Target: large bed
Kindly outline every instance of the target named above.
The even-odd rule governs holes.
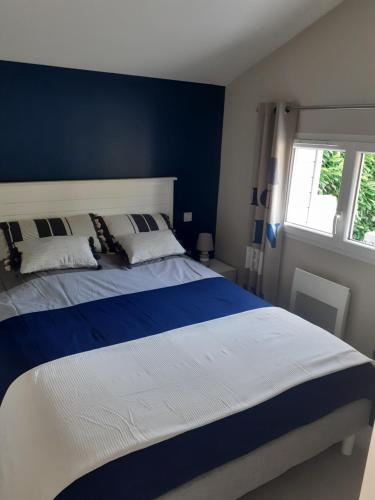
[[[0,298],[0,497],[5,500],[152,499],[237,498],[336,443],[347,438],[369,423],[375,371],[370,360],[337,338],[310,323],[251,294],[188,257],[173,257],[127,269],[115,256],[102,257],[102,270],[67,271],[37,274],[20,283],[3,274]],[[11,185],[9,201],[17,190],[22,190],[24,214],[51,213],[51,203],[60,192],[58,211],[73,212],[75,195],[78,207],[105,213],[151,211],[173,212],[173,180],[141,181],[138,194],[133,181],[83,183],[90,195],[70,189],[68,196],[62,184]],[[22,214],[5,198],[0,205],[0,220]],[[132,193],[127,201],[119,194],[121,189]]]

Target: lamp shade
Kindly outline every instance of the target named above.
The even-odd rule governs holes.
[[[200,233],[198,237],[196,248],[198,251],[205,252],[209,252],[214,250],[213,239],[212,234],[210,233]]]

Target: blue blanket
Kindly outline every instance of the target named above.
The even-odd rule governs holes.
[[[213,468],[242,455],[283,434],[313,421],[350,402],[372,395],[374,371],[371,365],[366,364],[338,372],[297,386],[253,408],[136,452],[109,463],[79,479],[58,495],[59,500],[85,499],[96,500],[152,499]],[[61,357],[160,333],[173,329],[270,305],[222,278],[210,278],[185,284],[98,300],[65,308],[25,314],[0,322],[0,397],[2,398],[12,381],[26,371],[41,364]]]
[[[45,363],[65,356],[157,334],[177,328],[269,305],[263,300],[222,278],[209,278],[180,285],[96,300],[65,308],[25,314],[8,319],[0,323],[0,401],[13,380],[30,369]]]

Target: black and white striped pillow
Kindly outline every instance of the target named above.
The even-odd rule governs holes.
[[[164,214],[114,214],[116,215],[99,216],[95,216],[98,226],[102,231],[107,245],[111,252],[115,251],[116,239],[117,237],[144,232],[156,231],[172,229],[168,215]]]
[[[58,217],[38,219],[14,221],[4,222],[0,223],[0,229],[2,229],[8,248],[10,263],[12,268],[18,268],[20,261],[20,253],[22,253],[23,242],[41,238],[57,236],[83,236],[93,239],[94,247],[96,251],[105,253],[107,249],[102,233],[98,227],[93,214],[84,214],[67,217]]]

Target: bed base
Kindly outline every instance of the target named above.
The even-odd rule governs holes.
[[[198,498],[204,500],[215,498],[215,500],[234,500],[278,477],[293,467],[319,454],[331,446],[342,441],[342,452],[346,455],[350,455],[354,447],[355,434],[362,428],[368,425],[371,408],[370,402],[366,400],[360,400],[347,405],[309,425],[304,426],[266,444],[246,455],[221,466],[161,496],[158,500],[194,500]]]

